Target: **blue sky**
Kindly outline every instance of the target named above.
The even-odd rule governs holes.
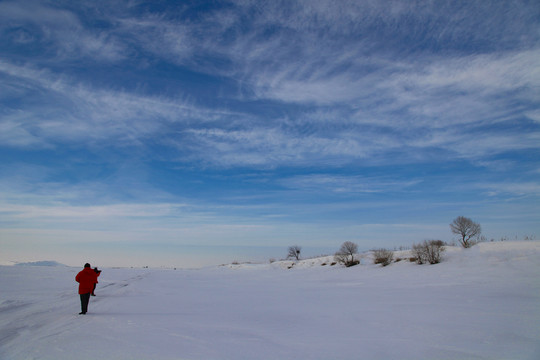
[[[74,266],[89,261],[104,266],[201,266],[215,263],[285,257],[288,245],[300,244],[305,254],[333,253],[345,241],[354,241],[362,248],[408,246],[425,239],[453,240],[448,224],[457,216],[467,216],[480,223],[487,238],[540,236],[540,5],[535,1],[88,1],[17,1],[0,1],[0,262],[52,259]]]

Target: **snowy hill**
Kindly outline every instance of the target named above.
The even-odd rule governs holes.
[[[275,262],[271,264],[239,264],[195,270],[104,269],[87,315],[78,315],[80,305],[74,278],[79,269],[66,267],[0,266],[0,358],[8,360],[29,359],[369,359],[539,359],[540,353],[540,241],[483,243],[469,249],[449,248],[441,265],[421,265],[402,261],[383,267],[371,263],[369,253],[364,254],[362,265],[349,268],[329,264],[333,257],[302,260],[289,269],[290,262]]]

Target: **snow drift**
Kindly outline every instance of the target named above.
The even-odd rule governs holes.
[[[329,265],[332,258],[311,259],[298,262],[289,270],[291,262],[276,262],[272,264],[222,266],[195,270],[135,269],[104,269],[87,315],[78,315],[80,304],[74,279],[79,267],[0,266],[0,358],[9,360],[30,359],[355,359],[539,359],[540,353],[540,242],[514,242],[482,243],[470,249],[449,248],[442,263],[435,265],[417,265],[405,260],[383,267],[370,263],[370,254],[364,254],[362,265],[350,268]]]

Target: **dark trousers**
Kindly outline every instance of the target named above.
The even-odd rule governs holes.
[[[90,293],[85,293],[87,294],[80,294],[81,305],[81,309],[83,314],[87,312],[89,302],[90,298]]]

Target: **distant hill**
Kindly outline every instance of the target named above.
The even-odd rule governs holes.
[[[38,261],[34,262],[32,262],[18,263],[14,265],[21,266],[66,266],[66,265],[59,263],[55,261]]]

